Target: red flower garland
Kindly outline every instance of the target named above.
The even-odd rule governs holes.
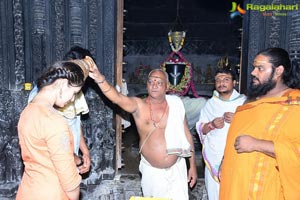
[[[160,65],[163,70],[166,71],[166,67],[165,65],[170,63],[173,64],[185,64],[186,68],[185,69],[184,75],[181,80],[181,82],[177,85],[175,86],[171,85],[168,92],[170,94],[176,94],[180,96],[183,96],[187,94],[189,90],[190,89],[191,89],[194,97],[200,97],[197,93],[195,89],[194,83],[192,79],[192,68],[191,63],[188,62],[184,57],[181,52],[177,51],[179,52],[172,52],[162,64]],[[178,55],[179,58],[174,58],[174,55]]]

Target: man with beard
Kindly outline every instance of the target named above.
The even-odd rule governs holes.
[[[246,99],[245,95],[239,93],[234,89],[236,82],[236,77],[234,72],[227,68],[221,68],[217,70],[215,77],[215,90],[212,97],[207,101],[205,105],[201,110],[199,119],[196,125],[196,130],[198,133],[202,146],[202,152],[205,164],[205,183],[209,200],[219,200],[219,187],[218,172],[221,161],[223,157],[226,139],[229,127],[237,107],[243,104]]]
[[[233,120],[230,127],[226,143],[223,162],[221,167],[222,171],[220,178],[220,200],[263,199],[281,200],[290,199],[300,199],[300,137],[298,125],[300,116],[300,70],[297,62],[291,62],[288,54],[284,49],[278,48],[268,48],[258,53],[255,58],[253,64],[253,70],[251,74],[253,78],[249,92],[250,101],[237,109]]]

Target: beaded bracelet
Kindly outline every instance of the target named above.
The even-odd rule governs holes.
[[[102,76],[105,78],[101,81],[95,81],[95,83],[100,84],[104,83],[106,80],[105,76]]]

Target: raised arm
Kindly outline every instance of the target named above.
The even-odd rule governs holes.
[[[134,97],[128,97],[120,93],[108,82],[103,74],[102,75],[95,64],[90,70],[89,76],[92,78],[99,87],[104,95],[110,100],[114,103],[118,105],[124,110],[130,113],[133,113],[137,111],[138,107],[138,98]]]

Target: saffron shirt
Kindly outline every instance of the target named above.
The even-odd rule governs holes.
[[[248,103],[238,108],[229,130],[222,167],[220,191],[220,200],[263,199],[282,200],[286,199],[291,200],[300,200],[300,136],[298,127],[300,116],[300,91],[291,89],[281,97],[273,98],[266,98]],[[263,153],[258,152],[244,153],[237,153],[234,147],[234,143],[237,136],[242,134],[249,135],[259,139],[268,140],[274,143],[276,158],[271,157]]]
[[[64,191],[71,191],[78,187],[81,181],[81,177],[79,174],[74,161],[73,146],[73,141],[72,134],[64,117],[59,114],[52,106],[48,106],[36,103],[29,103],[21,114],[18,125],[19,144],[20,144],[23,162],[25,167],[21,182],[18,190],[16,199],[19,200],[33,200],[37,199],[50,200],[57,199],[62,200],[69,199]]]

